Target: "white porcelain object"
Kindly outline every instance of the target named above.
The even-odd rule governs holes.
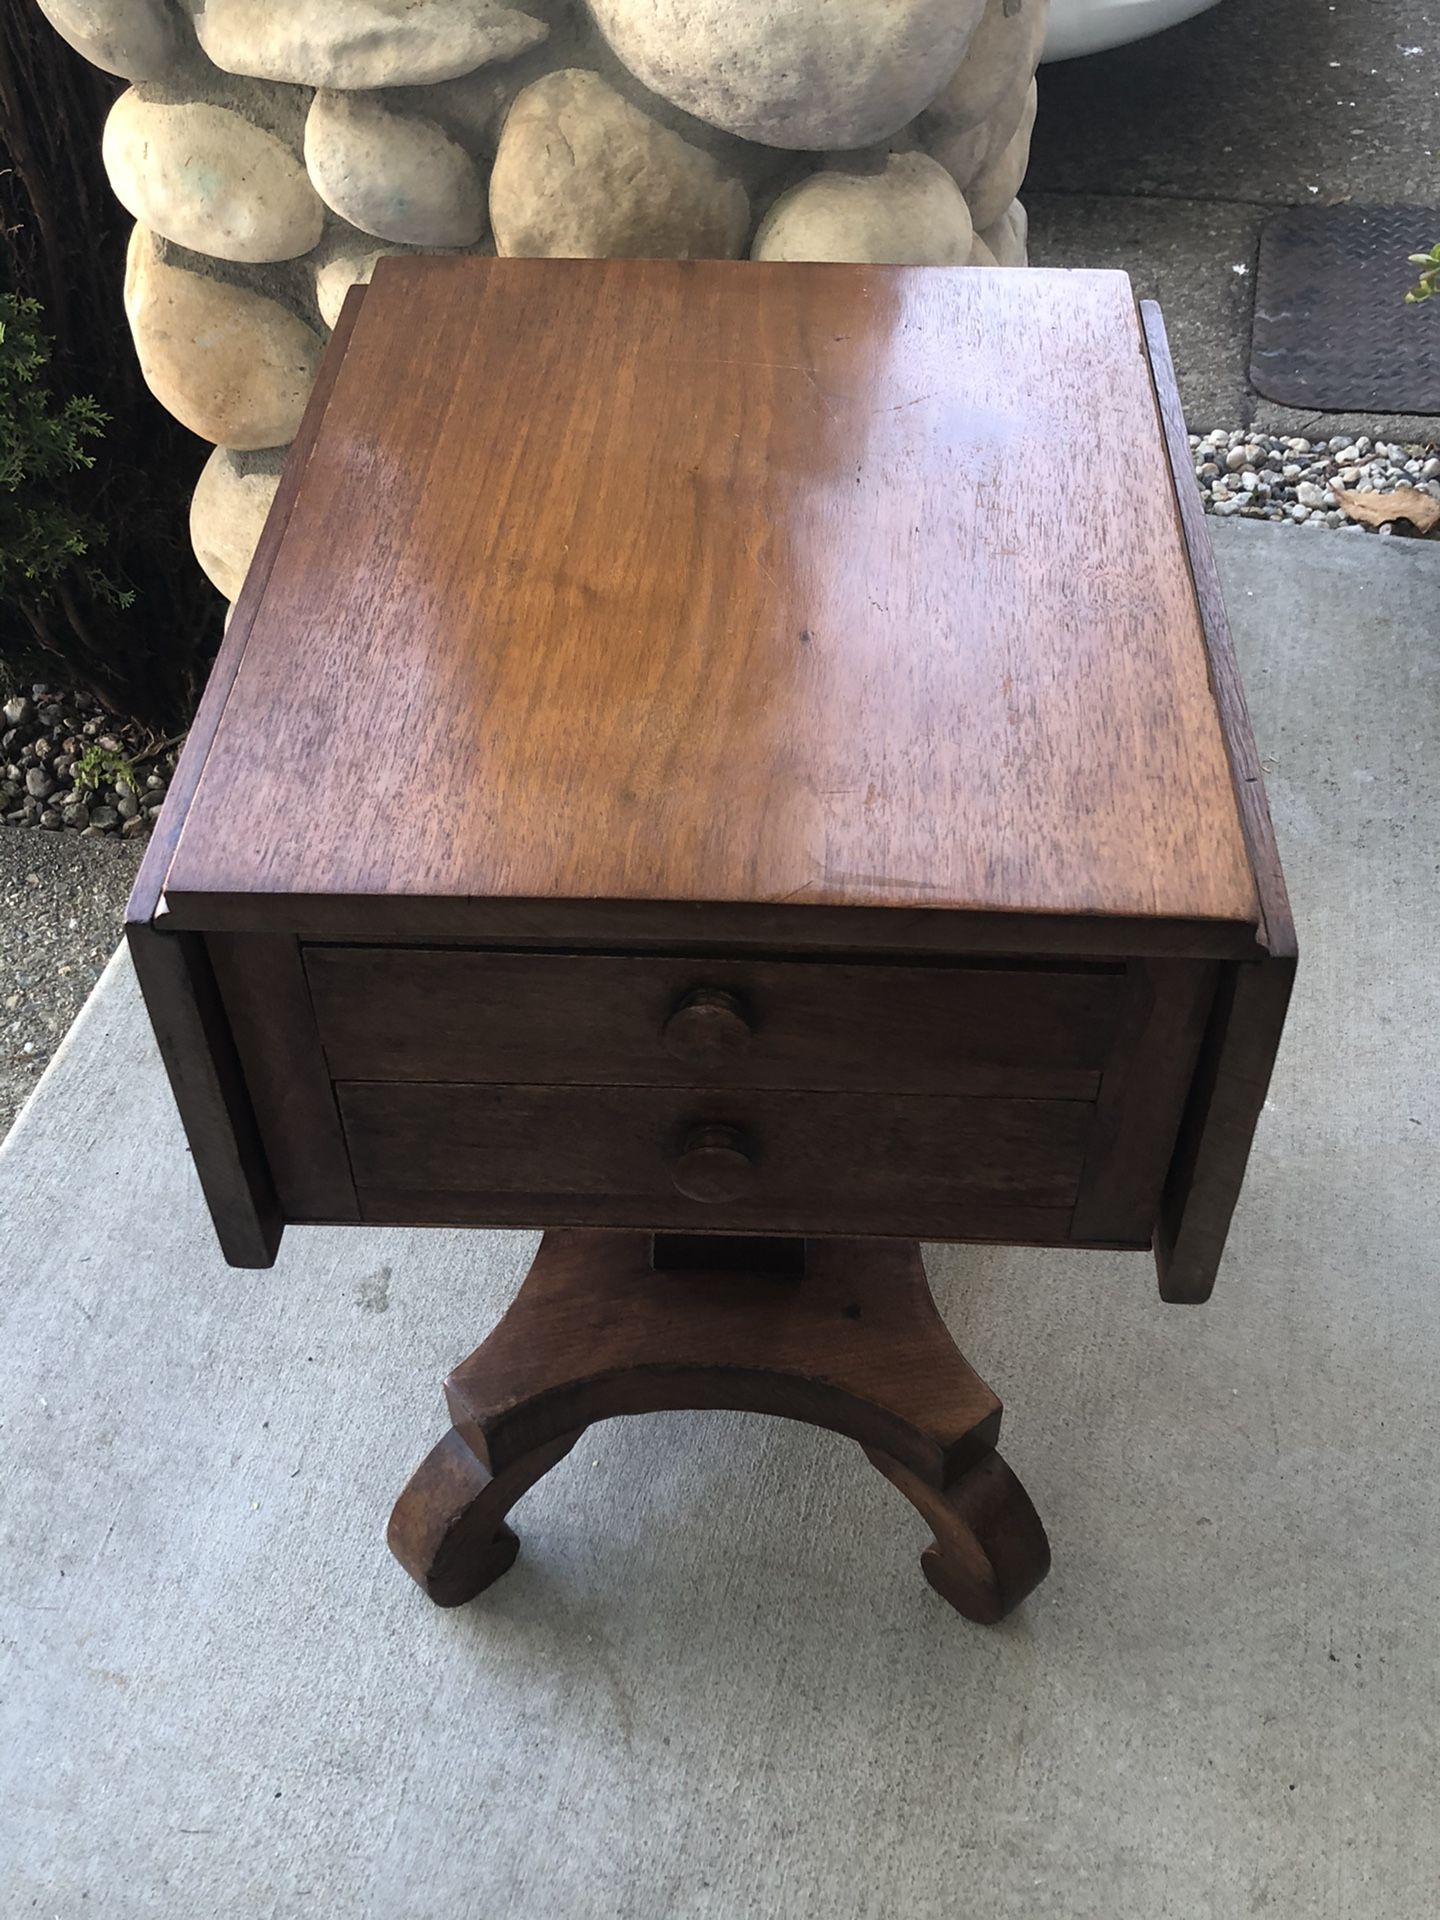
[[[1053,0],[1043,60],[1051,62],[1097,52],[1149,36],[1191,18],[1217,4],[1219,0]]]

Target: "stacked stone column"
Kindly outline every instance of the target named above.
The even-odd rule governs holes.
[[[136,221],[123,295],[142,370],[161,403],[214,448],[195,491],[190,528],[199,563],[227,599],[238,592],[343,295],[386,254],[427,251],[558,257],[713,257],[1010,267],[1025,265],[1026,218],[1017,196],[1027,162],[1048,0],[523,0],[79,0],[38,0],[59,32],[92,62],[130,81],[107,120],[103,153],[112,188]]]

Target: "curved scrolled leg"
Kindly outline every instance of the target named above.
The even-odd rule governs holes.
[[[935,1538],[922,1554],[921,1569],[932,1588],[968,1620],[993,1625],[1012,1611],[1046,1577],[1052,1561],[1045,1529],[1022,1484],[997,1452],[989,1452],[943,1487],[933,1487],[888,1455],[866,1448],[872,1463],[916,1508],[934,1529]]]
[[[518,1554],[520,1541],[504,1520],[511,1506],[572,1448],[584,1429],[566,1434],[522,1457],[496,1476],[476,1455],[460,1433],[452,1428],[421,1463],[394,1505],[387,1530],[387,1543],[396,1557],[436,1605],[451,1607],[468,1602],[507,1572]]]
[[[999,1620],[1039,1583],[1051,1564],[1044,1530],[1022,1486],[994,1451],[1001,1403],[964,1358],[934,1305],[916,1243],[872,1240],[810,1242],[800,1262],[777,1263],[765,1244],[702,1239],[661,1253],[645,1234],[562,1231],[547,1233],[517,1297],[483,1344],[448,1377],[445,1392],[455,1426],[423,1462],[396,1504],[389,1527],[390,1549],[434,1602],[462,1605],[512,1566],[519,1544],[504,1520],[512,1505],[568,1452],[589,1425],[612,1417],[684,1408],[728,1408],[792,1418],[848,1435],[928,1520],[936,1538],[921,1562],[930,1585],[965,1617],[983,1624]]]

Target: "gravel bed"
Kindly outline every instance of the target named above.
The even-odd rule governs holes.
[[[134,724],[119,722],[84,695],[62,694],[37,683],[0,704],[0,1056],[0,1139],[4,1136],[86,998],[121,936],[124,908],[153,818],[161,807],[179,743],[153,740]]]
[[[0,1139],[8,1129],[77,1014],[121,936],[124,906],[143,852],[143,845],[113,837],[0,831]]]
[[[178,741],[153,741],[136,724],[117,721],[84,695],[60,695],[38,684],[6,701],[0,711],[0,815],[8,826],[90,836],[143,837],[161,807],[178,750]]]
[[[1341,505],[1341,494],[1389,496],[1409,490],[1433,500],[1440,509],[1440,448],[1372,441],[1368,436],[1338,437],[1316,443],[1302,437],[1279,437],[1223,428],[1202,436],[1190,434],[1189,442],[1206,510],[1225,517],[1235,516],[1360,533],[1414,536],[1418,529],[1404,517],[1374,527],[1349,516]]]

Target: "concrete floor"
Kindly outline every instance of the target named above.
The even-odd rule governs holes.
[[[31,1094],[54,1050],[73,1023],[115,946],[123,920],[123,910],[144,849],[135,840],[0,827],[0,1141]]]
[[[1440,0],[1224,0],[1219,7],[1171,31],[1123,49],[1042,69],[1040,109],[1024,196],[1032,218],[1032,258],[1037,265],[1114,267],[1130,271],[1139,292],[1164,304],[1191,429],[1254,425],[1266,431],[1311,435],[1364,431],[1386,438],[1440,442],[1440,418],[1302,413],[1260,400],[1247,382],[1256,262],[1261,227],[1279,208],[1345,202],[1437,209],[1415,234],[1417,252],[1440,237]],[[1440,328],[1440,306],[1413,310],[1415,325]]]
[[[970,1354],[1007,1398],[1007,1450],[1051,1527],[1056,1571],[1013,1621],[987,1632],[952,1616],[919,1578],[920,1524],[848,1444],[795,1427],[732,1416],[663,1416],[600,1427],[519,1508],[522,1559],[490,1596],[454,1614],[432,1611],[387,1557],[380,1537],[390,1498],[443,1424],[437,1380],[500,1313],[528,1257],[527,1236],[296,1231],[272,1274],[230,1273],[219,1263],[127,967],[116,962],[0,1155],[0,1917],[571,1920],[950,1920],[973,1913],[1036,1920],[1432,1920],[1440,1905],[1440,1479],[1435,846],[1440,842],[1440,550],[1232,523],[1215,529],[1302,932],[1302,984],[1219,1294],[1204,1311],[1163,1309],[1144,1258],[948,1250],[931,1257],[941,1303]]]

